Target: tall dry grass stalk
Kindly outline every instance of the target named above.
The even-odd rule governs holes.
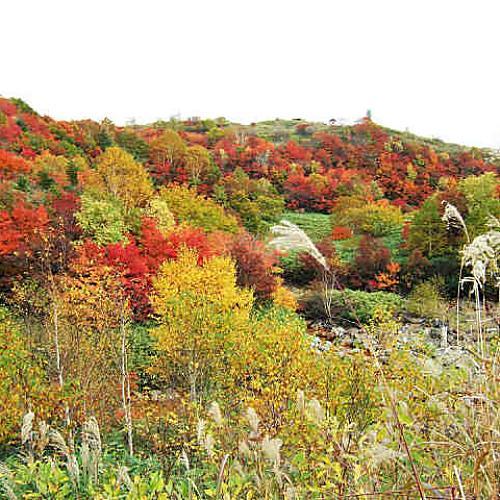
[[[329,267],[325,258],[305,232],[294,224],[286,220],[282,220],[278,225],[273,226],[269,231],[276,236],[268,243],[279,250],[288,251],[292,250],[305,252],[315,259],[326,271]]]
[[[447,229],[459,229],[463,231],[469,243],[470,243],[470,238],[467,227],[463,218],[458,209],[452,204],[443,199],[443,204],[445,208],[442,218],[442,220],[445,224]],[[460,327],[459,323],[460,313],[460,295],[462,284],[461,285],[463,270],[462,264],[460,268],[459,282],[457,288],[457,298],[456,313],[457,327],[457,342],[459,342],[460,336]]]
[[[324,309],[329,320],[332,320],[331,304],[332,306],[332,296],[331,291],[335,288],[336,282],[336,278],[329,265],[326,258],[319,250],[306,233],[296,225],[286,220],[282,220],[278,225],[271,227],[270,231],[275,236],[269,243],[270,246],[282,251],[294,251],[303,252],[309,255],[319,264],[321,271],[321,276],[323,289],[322,298]]]
[[[0,485],[8,500],[18,500],[17,496],[14,492],[14,480],[13,475],[10,469],[4,464],[0,461]]]
[[[489,230],[471,240],[466,224],[458,210],[452,204],[446,203],[443,221],[450,227],[459,227],[463,229],[467,242],[461,250],[461,262],[457,298],[457,340],[460,345],[460,309],[461,291],[469,284],[474,299],[475,325],[477,336],[476,356],[480,363],[477,373],[470,373],[468,390],[473,400],[479,403],[470,405],[470,415],[474,431],[470,432],[460,424],[461,431],[475,454],[475,462],[473,476],[473,492],[476,497],[481,494],[480,475],[486,482],[492,498],[496,498],[500,493],[498,485],[498,466],[500,459],[498,452],[498,443],[500,438],[498,410],[494,395],[498,396],[498,367],[499,347],[492,353],[486,344],[484,326],[488,320],[486,313],[486,294],[485,290],[488,279],[492,280],[493,284],[498,290],[497,312],[500,305],[500,280],[499,271],[500,249],[500,221],[490,214],[488,224]],[[456,466],[455,471],[462,498],[465,498],[462,480]],[[463,335],[461,344],[467,350],[467,342]],[[469,271],[470,275],[464,276],[465,269]]]
[[[82,431],[81,458],[82,456],[82,468],[86,479],[97,483],[98,479],[100,461],[102,454],[102,444],[98,422],[95,417],[91,417],[83,424]]]
[[[50,427],[44,422],[39,422],[38,431],[34,429],[35,416],[33,412],[29,412],[24,416],[21,431],[21,441],[27,453],[21,455],[26,463],[31,464],[44,456],[46,449],[51,448],[65,461],[65,466],[72,485],[75,491],[79,491],[82,481],[95,484],[99,483],[99,473],[103,450],[100,430],[97,420],[93,417],[88,418],[82,425],[81,434],[81,442],[77,453],[73,441],[73,435],[70,433],[67,439],[59,430]]]
[[[489,275],[496,281],[495,285],[498,289],[498,295],[500,304],[500,284],[499,269],[500,247],[500,223],[496,217],[489,215],[489,231],[476,237],[471,241],[470,234],[463,218],[459,211],[453,204],[443,201],[445,209],[442,219],[448,228],[460,228],[466,237],[467,243],[461,251],[461,261],[457,297],[456,316],[457,339],[460,343],[460,308],[461,292],[468,283],[471,287],[475,303],[476,325],[478,333],[478,352],[484,358],[485,352],[483,325],[486,313],[484,290]],[[464,269],[470,269],[470,275],[464,277]]]

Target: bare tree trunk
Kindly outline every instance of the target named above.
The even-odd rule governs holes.
[[[56,295],[54,289],[54,285],[52,281],[51,287],[52,311],[54,343],[56,360],[56,366],[58,381],[61,390],[63,389],[64,385],[63,369],[61,361],[61,354],[59,340],[59,314],[58,307],[56,301]],[[70,428],[70,417],[69,406],[67,402],[65,402],[65,416],[66,426]]]
[[[122,300],[121,309],[120,327],[121,333],[121,355],[122,403],[124,412],[125,424],[127,432],[127,437],[130,456],[134,454],[133,445],[133,430],[131,410],[131,398],[130,377],[128,369],[127,340],[127,332],[125,316],[125,305]]]

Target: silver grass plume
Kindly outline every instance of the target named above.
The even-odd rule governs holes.
[[[197,443],[201,445],[203,441],[203,439],[205,435],[206,422],[202,419],[198,419],[197,424]]]
[[[39,450],[43,451],[45,449],[49,442],[49,431],[50,429],[48,425],[45,421],[41,421],[39,424],[38,439],[38,446]]]
[[[91,417],[83,423],[82,434],[83,441],[86,441],[91,449],[97,451],[100,455],[102,451],[102,445],[99,426],[96,417]]]
[[[256,412],[252,407],[248,407],[245,416],[250,427],[251,431],[250,435],[250,439],[254,439],[258,438],[259,434],[260,434],[259,429],[260,418]]]
[[[4,464],[0,461],[0,484],[8,500],[17,500],[18,498],[14,491],[12,486],[13,484],[13,475],[9,468]]]
[[[286,251],[293,250],[301,251],[305,252],[315,259],[325,270],[329,270],[329,267],[325,258],[304,231],[294,224],[286,220],[282,220],[278,225],[273,226],[270,230],[275,236],[268,244],[280,250]]]
[[[444,200],[443,202],[445,209],[444,213],[442,217],[442,221],[445,222],[447,229],[458,228],[464,231],[468,242],[470,242],[470,239],[466,224],[462,216],[456,206]]]
[[[212,457],[214,453],[215,441],[212,434],[206,432],[206,423],[204,419],[199,419],[197,423],[197,441],[199,445],[203,447],[209,456]]]
[[[308,418],[316,424],[320,424],[325,418],[325,413],[320,403],[317,399],[312,399],[307,402],[306,409],[306,413]]]
[[[283,443],[281,439],[277,438],[271,439],[266,435],[262,441],[261,446],[262,452],[266,459],[277,467],[280,462],[280,450]]]
[[[30,411],[24,415],[22,424],[21,433],[21,440],[23,445],[32,440],[32,436],[33,422],[35,416],[33,412]]]
[[[11,486],[9,482],[9,481],[4,478],[0,477],[2,487],[5,493],[8,500],[18,500],[18,498]]]
[[[73,484],[76,485],[78,484],[80,476],[80,471],[78,463],[76,456],[72,452],[66,441],[62,435],[59,431],[54,429],[49,429],[49,436],[50,442],[54,448],[66,458],[66,466],[70,477]]]
[[[374,443],[365,449],[363,454],[363,458],[370,467],[376,468],[385,463],[394,461],[403,456],[401,453],[390,448],[381,443]]]
[[[99,426],[95,417],[91,417],[86,421],[84,423],[82,429],[82,443],[81,447],[82,465],[84,471],[87,478],[92,477],[97,483],[100,459],[102,454],[102,445]]]
[[[205,450],[207,454],[210,458],[214,456],[215,441],[212,435],[213,434],[206,434],[203,441],[203,445]]]
[[[238,446],[238,450],[240,454],[246,457],[250,457],[251,456],[251,452],[250,447],[249,447],[247,442],[243,440],[241,441],[240,441]]]
[[[50,442],[56,450],[67,458],[71,453],[70,449],[61,433],[55,429],[50,429],[49,434]]]
[[[491,229],[496,229],[500,230],[500,220],[496,217],[490,214],[488,217],[488,219],[487,226]]]
[[[188,472],[190,471],[190,464],[188,456],[185,450],[183,449],[180,456],[180,461],[183,465],[187,473]]]
[[[6,497],[9,500],[18,500],[18,498],[11,487],[8,482],[2,479],[2,483],[4,491],[5,491]]]
[[[12,473],[8,467],[7,465],[2,462],[0,462],[0,476],[12,478]]]
[[[472,275],[481,288],[485,284],[488,270],[492,273],[498,272],[499,268],[498,264],[500,253],[500,232],[493,229],[477,237],[468,245],[462,250],[462,257],[464,266],[471,267]]]
[[[236,459],[233,463],[232,465],[232,469],[236,471],[239,476],[243,476],[245,473],[243,469],[242,465],[239,460]]]
[[[223,418],[221,410],[219,404],[215,401],[213,401],[210,405],[208,411],[209,416],[210,416],[213,421],[217,426],[221,426],[223,423]]]
[[[121,490],[121,486],[124,485],[127,489],[131,490],[133,486],[133,483],[128,472],[128,468],[125,466],[120,466],[118,469],[117,479],[117,483],[120,490]]]

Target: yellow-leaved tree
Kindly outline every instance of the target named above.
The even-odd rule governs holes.
[[[203,176],[209,169],[211,164],[211,159],[208,150],[202,146],[198,145],[195,145],[188,148],[186,154],[185,163],[186,169],[190,176],[190,181],[192,185],[196,186],[200,183]]]
[[[153,307],[161,323],[152,331],[157,343],[158,356],[155,370],[161,379],[172,386],[190,393],[191,399],[198,402],[210,399],[226,400],[232,408],[250,404],[269,417],[269,424],[276,427],[282,424],[283,411],[295,397],[298,389],[309,390],[318,375],[317,357],[311,352],[310,342],[305,335],[305,323],[293,312],[281,307],[253,310],[253,295],[250,290],[237,288],[235,263],[227,257],[216,257],[201,263],[193,251],[183,250],[177,260],[164,263],[154,283]]]
[[[152,331],[158,342],[159,357],[157,367],[160,373],[178,386],[189,389],[192,399],[196,400],[204,396],[223,378],[225,367],[237,348],[238,338],[247,327],[253,302],[253,295],[251,291],[238,288],[236,282],[235,263],[229,257],[215,257],[200,264],[197,253],[187,250],[183,250],[176,261],[168,261],[163,264],[154,282],[153,309],[160,319],[160,325]]]
[[[118,147],[110,147],[98,158],[95,174],[92,178],[87,181],[87,187],[92,188],[108,196],[118,198],[122,203],[127,213],[134,208],[144,208],[153,194],[153,186],[149,175],[146,169],[139,163],[134,160],[133,156]]]
[[[310,341],[305,334],[305,324],[295,313],[281,308],[274,307],[267,310],[258,311],[252,316],[252,320],[244,334],[238,340],[238,354],[231,359],[226,371],[226,380],[231,380],[232,386],[226,388],[230,395],[232,405],[251,406],[261,414],[266,416],[266,426],[277,428],[283,424],[291,404],[295,400],[298,390],[306,391],[310,395],[315,395],[318,380],[321,376],[321,366],[318,357],[310,347]]]
[[[183,186],[171,185],[161,187],[158,197],[165,202],[179,224],[185,224],[205,230],[207,232],[222,231],[232,233],[236,233],[239,228],[237,219],[231,214],[225,211],[223,207],[210,198],[198,194],[194,189]]]
[[[174,172],[184,164],[187,148],[186,144],[177,132],[171,129],[166,129],[160,136],[152,141],[150,145],[150,159],[158,166],[164,167],[168,166]]]
[[[35,357],[28,349],[27,340],[21,331],[20,325],[16,323],[8,310],[0,306],[0,445],[4,444],[17,436],[23,415],[28,411],[36,409],[38,415],[47,416],[45,411],[57,402],[51,394],[42,369]]]
[[[129,405],[130,393],[126,361],[127,324],[131,315],[118,278],[105,267],[92,266],[85,263],[72,266],[70,274],[58,277],[51,289],[51,310],[48,318],[47,329],[52,338],[55,354],[54,366],[59,383],[70,396],[66,417],[69,422],[69,414],[78,420],[82,420],[90,415],[97,415],[102,422],[108,422],[115,418],[120,407],[124,408],[126,420]]]

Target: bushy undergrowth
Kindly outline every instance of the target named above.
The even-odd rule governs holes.
[[[368,292],[357,290],[343,289],[345,290],[333,290],[329,292],[331,304],[332,317],[337,320],[346,320],[352,324],[356,325],[360,322],[365,324],[374,318],[378,311],[383,310],[393,314],[401,312],[403,307],[404,301],[399,295],[388,292]],[[323,307],[322,291],[319,291],[310,293],[303,298],[301,303],[305,314],[311,318],[324,317],[326,314]]]
[[[402,491],[412,499],[419,496],[413,471],[417,471],[422,492],[429,496],[448,496],[461,490],[489,499],[496,486],[495,463],[492,456],[498,417],[493,408],[499,394],[490,369],[480,377],[470,377],[469,369],[452,367],[438,369],[423,356],[395,349],[381,365],[375,351],[345,354],[333,350],[320,356],[315,354],[314,383],[307,391],[300,388],[308,385],[304,379],[298,380],[285,405],[268,408],[252,404],[237,406],[225,398],[203,404],[177,401],[173,407],[164,399],[158,417],[151,414],[138,420],[136,433],[137,453],[132,458],[108,436],[101,438],[95,421],[90,419],[70,437],[64,429],[49,428],[33,414],[24,417],[22,455],[9,457],[0,467],[0,487],[7,498],[174,498],[333,498],[376,491],[381,494]],[[379,322],[377,327],[386,332],[382,345],[388,348],[394,340],[389,324]],[[485,402],[473,402],[479,388]],[[267,386],[270,397],[276,390],[272,384]]]
[[[446,316],[448,307],[447,303],[443,296],[444,281],[434,279],[422,283],[415,286],[408,298],[406,306],[406,310],[410,313],[418,317],[430,319],[438,318],[442,318]]]

